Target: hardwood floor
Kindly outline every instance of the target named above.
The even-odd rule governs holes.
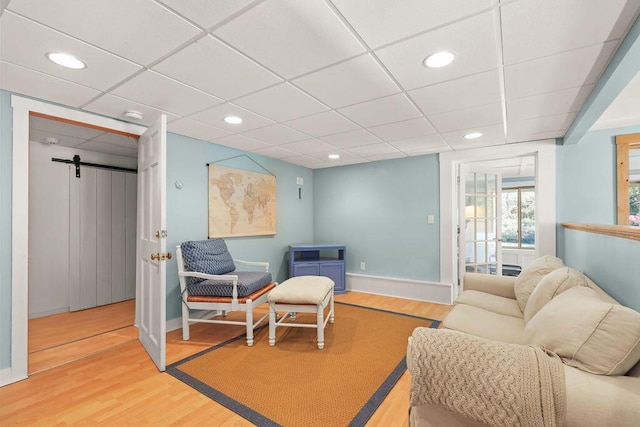
[[[26,380],[0,388],[0,426],[110,425],[185,425],[248,426],[253,424],[211,400],[168,374],[158,372],[138,341],[131,340],[109,350],[101,351],[70,363],[32,375]],[[191,340],[182,342],[181,329],[167,333],[167,365],[242,333],[244,327],[201,324],[191,327]],[[352,292],[337,296],[335,300],[438,319],[442,319],[451,308],[448,306]],[[368,426],[406,426],[410,378],[406,372],[370,420]]]
[[[29,320],[28,351],[29,355],[28,366],[28,373],[32,374],[85,357],[137,339],[137,330],[134,326],[135,312],[135,299],[122,302],[79,311],[58,314]]]

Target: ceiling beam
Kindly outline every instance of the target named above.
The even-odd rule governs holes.
[[[563,138],[563,145],[570,145],[578,143],[619,94],[640,70],[640,17],[638,17],[606,68],[589,96]]]

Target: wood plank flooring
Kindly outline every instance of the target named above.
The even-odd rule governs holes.
[[[28,371],[29,375],[54,367],[100,352],[137,339],[138,333],[137,329],[133,326],[135,317],[135,299],[90,309],[53,315],[29,320],[28,353]]]
[[[179,425],[247,426],[252,424],[169,375],[158,372],[138,341],[132,340],[118,346],[33,375],[26,380],[0,388],[0,426],[124,425],[152,425],[156,426]],[[181,329],[167,334],[167,365],[242,333],[244,327],[198,324],[191,328],[191,341],[182,341]],[[335,300],[438,319],[442,319],[451,308],[448,306],[359,293],[351,292],[337,296]],[[408,426],[407,412],[410,381],[409,375],[405,373],[370,420],[367,426]]]

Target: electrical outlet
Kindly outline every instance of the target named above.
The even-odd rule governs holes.
[[[361,262],[360,265],[360,270],[364,270],[366,269],[366,265],[365,262]]]
[[[434,224],[434,215],[428,215],[427,219],[427,223],[430,224]]]
[[[296,180],[297,181],[297,185],[303,185],[303,177],[297,177]]]

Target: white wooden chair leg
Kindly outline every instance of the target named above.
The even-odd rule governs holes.
[[[275,346],[275,339],[276,323],[277,319],[276,314],[276,310],[273,304],[271,302],[269,309],[269,345],[271,346]]]
[[[333,291],[332,291],[330,299],[330,304],[329,323],[334,323],[334,295]]]
[[[318,304],[317,309],[317,330],[318,348],[323,350],[324,344],[324,317],[323,308],[322,304]]]
[[[183,301],[182,306],[182,326],[183,340],[187,342],[190,338],[189,325],[189,309]]]
[[[246,304],[247,305],[246,318],[246,323],[247,345],[252,346],[254,342],[253,331],[253,308],[252,301],[248,300]]]

